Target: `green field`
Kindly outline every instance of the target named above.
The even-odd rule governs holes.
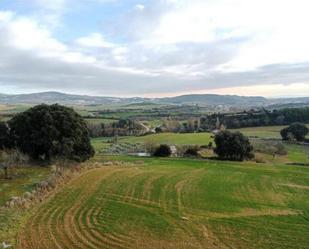
[[[119,147],[126,146],[132,146],[135,144],[139,144],[143,145],[148,143],[159,144],[182,145],[207,145],[211,141],[213,141],[211,133],[188,133],[184,134],[168,133],[159,133],[145,136],[133,137],[119,137],[116,145]],[[304,146],[293,144],[288,143],[283,143],[288,155],[278,156],[274,158],[272,155],[262,154],[258,155],[263,157],[265,162],[278,163],[302,163],[309,164],[309,146]],[[112,138],[96,138],[92,140],[92,144],[97,152],[101,152],[108,149],[112,145],[110,142]],[[256,132],[256,134],[263,135],[262,132]],[[264,135],[266,134],[264,130]]]
[[[3,171],[0,171],[0,207],[6,203],[11,197],[22,196],[26,192],[35,189],[36,184],[46,179],[50,174],[52,170],[48,167],[39,167],[29,166],[15,169],[10,172],[11,180],[7,180],[3,179],[2,175]],[[16,235],[18,232],[20,223],[27,218],[27,212],[24,210],[17,209],[1,210],[0,208],[0,249],[1,247],[1,243],[5,241],[13,244],[16,239]]]
[[[233,248],[238,249],[263,248],[267,249],[278,248],[309,248],[309,169],[305,167],[270,165],[259,165],[251,163],[232,163],[228,162],[174,159],[160,159],[146,158],[143,163],[133,164],[141,159],[133,157],[112,157],[104,159],[127,161],[127,165],[98,168],[87,172],[74,179],[40,207],[26,223],[23,231],[19,233],[17,248],[23,249],[66,248],[218,248]]]
[[[31,191],[35,185],[46,178],[50,173],[50,168],[44,167],[21,167],[13,170],[10,174],[13,179],[11,180],[7,180],[3,179],[2,175],[3,171],[0,171],[0,206],[4,204],[10,197],[17,196],[21,195],[27,191]]]
[[[128,142],[132,143],[143,142],[152,142],[158,144],[163,144],[182,145],[189,145],[193,144],[200,145],[206,145],[211,141],[213,140],[211,138],[212,134],[210,133],[182,133],[184,134],[178,133],[161,133],[157,134],[154,134],[145,136],[133,137],[124,137],[119,140],[122,142]]]
[[[237,129],[231,129],[231,131],[239,131],[245,135],[249,137],[268,138],[281,138],[280,133],[281,130],[288,126],[263,126],[261,127],[253,127]],[[308,126],[309,129],[309,123],[307,126]]]
[[[93,124],[108,124],[119,121],[116,119],[110,119],[94,118],[87,118],[84,120],[88,123]]]
[[[30,108],[31,107],[33,106],[31,105],[21,104],[19,105],[0,105],[0,113],[5,114],[13,114],[17,113],[22,112]]]
[[[281,130],[287,126],[267,126],[265,127],[253,127],[237,129],[233,129],[230,131],[239,131],[245,135],[249,137],[269,138],[281,138],[280,133]]]
[[[57,189],[44,201],[28,210],[15,209],[11,210],[0,210],[0,242],[5,241],[15,244],[14,248],[23,249],[77,248],[82,249],[120,248],[181,249],[199,248],[220,249],[309,249],[309,166],[290,166],[285,163],[309,164],[309,147],[286,143],[284,145],[288,153],[282,156],[263,155],[265,163],[245,162],[227,162],[212,160],[171,158],[167,159],[144,158],[120,155],[116,156],[108,156],[100,152],[111,145],[111,138],[96,138],[91,141],[97,153],[90,163],[96,163],[97,168],[85,171]],[[12,196],[19,196],[33,188],[35,184],[47,178],[51,170],[43,167],[28,167],[17,169],[12,180],[0,180],[0,207]],[[162,133],[136,137],[119,137],[116,145],[132,146],[136,144],[207,145],[212,139],[212,133],[195,133],[187,134]],[[255,132],[264,138],[279,132],[280,127],[260,127]],[[254,133],[246,128],[244,132]],[[109,166],[104,165],[107,160]]]
[[[102,149],[106,149],[106,148],[111,145],[107,142],[111,139],[109,138],[95,138],[91,140],[91,143],[97,153],[98,152],[102,150]]]
[[[124,145],[145,144],[149,143],[158,144],[181,145],[208,145],[209,142],[213,140],[211,133],[186,133],[182,134],[174,133],[157,133],[159,134],[154,134],[143,136],[135,136],[119,137],[117,144],[120,146]],[[102,138],[98,138],[92,139],[92,144],[97,152],[101,151],[108,148],[112,144],[108,142],[112,139],[104,137]]]
[[[285,144],[286,149],[287,147],[288,154],[287,156],[290,162],[298,163],[302,163],[309,164],[309,146],[303,146],[292,144]]]
[[[142,143],[167,144],[174,145],[207,145],[211,141],[213,141],[211,133],[204,132],[202,133],[161,133],[135,137],[136,136],[120,137],[118,139],[118,143],[131,143],[129,144]],[[270,126],[266,127],[256,127],[237,129],[233,129],[230,131],[239,131],[249,137],[254,138],[262,138],[281,139],[280,130],[287,126]],[[95,148],[98,150],[105,148],[109,146],[106,142],[111,139],[105,138],[96,138],[94,143]]]

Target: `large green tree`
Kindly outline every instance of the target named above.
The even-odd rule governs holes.
[[[12,142],[11,147],[15,147],[24,153],[29,155],[32,159],[39,159],[50,160],[54,158],[61,158],[79,161],[85,161],[95,154],[91,145],[87,126],[83,118],[72,109],[57,104],[51,105],[42,104],[34,107],[24,112],[17,115],[12,119],[8,123],[10,130],[10,137]]]
[[[281,135],[283,140],[288,140],[295,139],[298,141],[304,141],[306,136],[309,132],[309,130],[306,126],[305,124],[299,123],[294,123],[290,125],[290,126],[283,129],[280,132]]]
[[[243,133],[237,132],[233,133],[228,131],[224,131],[217,133],[214,140],[216,144],[216,149],[215,147],[214,152],[218,155],[220,159],[229,160],[243,161],[245,159],[249,159],[253,157],[254,156],[252,152],[253,148],[250,143],[248,138],[242,134]]]

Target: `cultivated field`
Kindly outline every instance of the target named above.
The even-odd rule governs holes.
[[[231,129],[231,131],[239,131],[245,135],[249,137],[268,138],[272,138],[279,139],[281,138],[280,131],[287,126],[264,126],[260,127],[253,127],[237,129]],[[306,125],[309,127],[309,124]]]
[[[159,144],[182,145],[208,145],[209,141],[213,141],[212,136],[214,136],[210,133],[204,132],[206,133],[182,133],[184,134],[176,133],[162,133],[154,134],[143,136],[137,136],[119,137],[117,142],[121,145],[126,143],[131,144],[135,144],[139,143],[141,144],[150,143]],[[106,148],[111,145],[108,142],[111,138],[97,138],[92,140],[92,143],[96,150],[99,151]]]
[[[242,248],[246,249],[255,248],[309,248],[309,169],[305,167],[246,163],[176,159],[160,159],[146,158],[141,162],[137,163],[138,158],[118,156],[104,159],[127,161],[123,166],[106,166],[88,171],[71,181],[50,199],[39,207],[28,220],[19,235],[17,248],[23,249],[66,248],[208,248]]]
[[[109,124],[115,122],[119,121],[116,119],[117,120],[113,119],[109,119],[93,118],[85,118],[85,120],[87,123],[94,124]]]
[[[2,105],[4,104],[0,105],[0,113],[3,114],[13,114],[17,113],[22,112],[30,108],[32,106],[30,105]]]
[[[206,145],[211,141],[213,140],[211,138],[212,134],[210,133],[182,133],[184,134],[178,133],[161,133],[157,134],[154,134],[145,136],[133,137],[125,137],[120,140],[122,142],[129,142],[133,143],[140,142],[152,142],[158,144],[163,144],[182,145],[189,145],[193,144],[200,145]]]

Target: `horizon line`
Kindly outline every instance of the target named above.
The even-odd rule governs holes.
[[[182,94],[176,95],[151,97],[141,96],[123,96],[109,95],[111,96],[105,95],[98,95],[86,94],[74,93],[70,93],[63,91],[57,91],[49,90],[51,91],[46,90],[48,91],[27,92],[23,93],[10,93],[0,92],[1,95],[6,95],[10,96],[23,95],[40,94],[49,93],[56,93],[68,95],[93,97],[114,98],[130,99],[133,98],[154,99],[171,98],[183,96],[200,96],[204,95],[223,96],[233,96],[254,98],[255,97],[261,97],[267,99],[276,99],[305,98],[309,98],[309,95],[303,96],[282,96],[268,97],[261,95],[247,95],[229,94],[209,93],[194,93]]]

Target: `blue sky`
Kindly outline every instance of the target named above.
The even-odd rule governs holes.
[[[46,1],[51,3],[51,7],[45,6],[44,1],[30,1],[21,0],[17,1],[5,0],[0,3],[3,10],[13,10],[18,16],[53,15],[59,16],[59,23],[53,33],[55,37],[61,41],[66,42],[76,39],[82,36],[85,36],[92,32],[103,32],[105,28],[104,23],[112,22],[115,17],[120,13],[124,13],[134,6],[134,1],[121,2],[109,1],[74,1],[61,1],[53,7],[52,1]],[[40,21],[44,22],[44,18]]]
[[[305,0],[139,0],[1,0],[0,6],[0,93],[19,93],[43,91],[58,91],[81,94],[120,96],[170,96],[192,93],[209,93],[251,95],[261,95],[270,97],[289,96],[309,96],[309,34],[307,30],[309,2]]]

